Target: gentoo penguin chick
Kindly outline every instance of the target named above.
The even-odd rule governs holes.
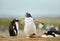
[[[9,28],[9,32],[10,36],[17,36],[19,32],[18,25],[18,21],[20,20],[14,19],[13,19],[10,24]]]
[[[37,34],[36,31],[36,26],[32,17],[31,14],[27,13],[26,12],[26,16],[24,22],[25,23],[24,28],[24,32],[27,37],[34,37],[32,36]]]

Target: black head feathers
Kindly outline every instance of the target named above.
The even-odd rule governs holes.
[[[30,13],[27,12],[26,15],[26,17],[32,17]]]

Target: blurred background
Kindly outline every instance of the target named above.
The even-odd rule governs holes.
[[[23,29],[24,28],[24,24],[23,21],[25,17],[26,12],[28,12],[33,16],[37,29],[38,29],[39,22],[42,22],[43,22],[45,26],[48,24],[53,25],[59,27],[60,27],[60,0],[0,0],[0,32],[3,31],[1,32],[5,32],[7,28],[8,31],[9,25],[9,24],[11,21],[12,20],[15,18],[18,18],[20,20],[19,23],[19,29]],[[38,22],[36,22],[37,20]]]

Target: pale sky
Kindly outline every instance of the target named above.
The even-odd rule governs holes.
[[[32,16],[60,16],[60,0],[0,0],[0,17],[20,17],[25,16],[25,13],[28,12],[32,14]]]

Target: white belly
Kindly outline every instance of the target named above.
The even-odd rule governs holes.
[[[18,22],[15,22],[18,33],[19,35],[19,29]]]
[[[48,35],[46,35],[41,35],[41,37],[54,37],[50,35],[46,36]]]
[[[34,20],[29,20],[31,19],[27,20],[29,19],[25,20],[25,22],[24,31],[26,35],[30,35],[34,33],[36,33],[36,27],[33,21]]]

